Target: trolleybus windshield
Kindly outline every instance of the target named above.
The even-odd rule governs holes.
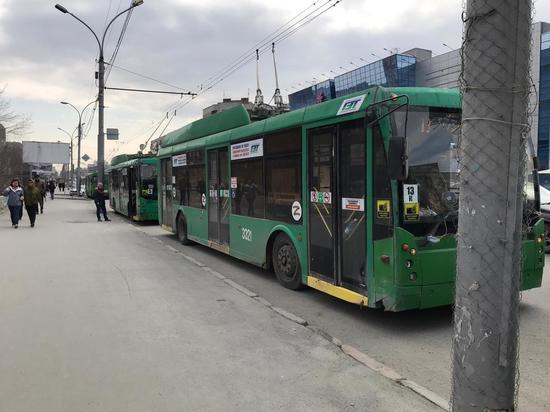
[[[150,165],[142,164],[140,168],[141,174],[141,196],[146,199],[157,200],[157,182],[156,167]]]
[[[458,143],[460,134],[461,116],[459,109],[434,107],[413,107],[409,108],[406,133],[407,139],[409,170],[408,178],[403,185],[413,185],[417,192],[418,212],[404,217],[405,209],[401,207],[401,219],[404,227],[417,236],[434,235],[442,235],[456,232],[458,209],[459,178]],[[394,114],[396,130],[402,130],[404,125],[405,113],[401,111]],[[399,193],[403,204],[403,194]]]

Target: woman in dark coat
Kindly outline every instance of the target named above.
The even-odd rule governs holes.
[[[38,214],[39,208],[39,203],[42,197],[40,190],[36,187],[34,181],[30,178],[25,189],[25,196],[24,201],[26,210],[29,217],[31,227],[35,226],[36,215]]]

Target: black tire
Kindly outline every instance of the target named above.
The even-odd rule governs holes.
[[[296,250],[292,242],[286,234],[280,233],[275,239],[272,250],[272,262],[275,274],[280,284],[286,288],[293,290],[297,290],[304,287],[301,277],[301,268]]]
[[[183,245],[191,245],[195,242],[193,242],[187,237],[187,227],[186,222],[184,217],[180,214],[177,219],[176,227],[176,231],[178,239]]]

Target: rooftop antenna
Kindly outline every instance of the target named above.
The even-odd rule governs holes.
[[[257,85],[257,89],[255,99],[255,106],[259,106],[263,104],[264,103],[263,98],[262,92],[260,88],[259,67],[259,51],[260,50],[256,49],[256,67]]]
[[[282,97],[280,91],[278,79],[278,75],[276,63],[275,52],[275,44],[273,41],[272,46],[272,52],[274,68],[276,86],[274,95],[273,100],[276,107],[281,107],[284,105]]]

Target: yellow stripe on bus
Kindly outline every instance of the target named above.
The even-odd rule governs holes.
[[[368,298],[360,294],[345,288],[338,286],[332,284],[316,278],[312,276],[308,276],[307,281],[308,286],[333,296],[348,302],[364,306],[367,306],[368,302]]]

